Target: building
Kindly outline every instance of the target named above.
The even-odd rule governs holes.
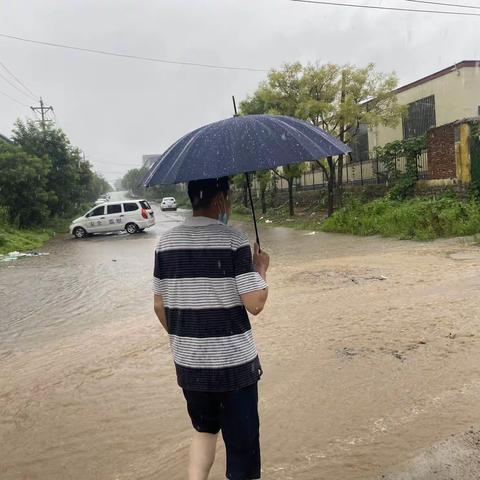
[[[405,117],[396,128],[389,128],[382,125],[369,129],[365,126],[361,127],[356,145],[354,146],[355,160],[367,161],[370,153],[377,147],[394,141],[425,134],[431,128],[446,125],[461,119],[475,117],[480,115],[480,61],[466,60],[434,73],[395,90],[399,103],[407,106],[407,113]]]
[[[396,128],[389,128],[381,125],[371,128],[361,124],[355,141],[352,145],[352,160],[344,162],[343,183],[350,184],[386,183],[385,167],[376,157],[374,153],[375,147],[382,146],[393,141],[419,136],[428,133],[428,148],[417,160],[418,177],[423,180],[460,182],[467,183],[473,178],[478,178],[480,183],[480,166],[476,176],[472,170],[476,168],[476,162],[469,160],[471,154],[475,157],[476,153],[465,146],[470,140],[470,133],[475,131],[470,125],[478,123],[480,115],[480,61],[467,60],[456,64],[394,90],[399,103],[407,107],[407,113]],[[303,175],[297,182],[297,189],[323,188],[326,183],[325,175],[317,169]],[[405,171],[407,159],[399,158],[395,165],[398,171]],[[281,189],[286,188],[286,182],[277,179],[277,187]]]
[[[142,156],[142,165],[143,167],[147,167],[149,169],[155,162],[159,157],[161,155],[155,154],[148,154]]]

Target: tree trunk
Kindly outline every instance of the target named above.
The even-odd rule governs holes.
[[[289,214],[290,216],[294,216],[294,209],[293,192],[293,188],[294,178],[289,178],[288,180],[288,184],[289,204]]]
[[[338,169],[337,178],[337,184],[340,188],[342,186],[343,182],[343,173],[344,159],[344,155],[339,155],[338,160],[338,164],[337,171]]]
[[[337,159],[338,165],[337,170],[338,170],[336,186],[336,202],[337,206],[342,204],[343,190],[343,171],[344,159],[344,155],[339,155],[338,160]]]
[[[245,185],[243,187],[243,203],[244,207],[248,208],[248,190],[246,182]]]
[[[341,190],[343,181],[343,155],[340,155],[337,162],[338,166],[337,185]],[[341,94],[340,107],[344,106],[346,94],[346,84],[345,71],[342,71],[341,86]],[[342,114],[339,126],[339,137],[340,141],[345,142],[345,120]]]
[[[265,214],[267,213],[266,194],[266,188],[262,188],[260,193],[261,203],[262,213]]]
[[[328,182],[328,192],[327,201],[328,199],[327,216],[329,217],[333,214],[335,205],[334,190],[335,192],[335,165],[332,157],[327,157],[328,167],[329,167]]]

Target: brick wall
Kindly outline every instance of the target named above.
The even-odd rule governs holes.
[[[419,181],[416,185],[415,190],[415,196],[420,197],[434,198],[447,195],[454,196],[462,200],[466,200],[470,198],[471,194],[470,189],[468,184],[454,182],[450,184],[440,185],[442,184],[435,184],[429,181],[423,182]]]
[[[427,137],[428,159],[428,179],[434,180],[441,179],[456,178],[455,140],[455,124],[448,124],[429,130]]]

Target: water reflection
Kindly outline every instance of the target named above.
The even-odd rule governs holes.
[[[263,247],[272,253],[271,302],[265,313],[252,323],[265,372],[260,389],[265,479],[371,478],[441,438],[470,427],[479,415],[480,384],[475,366],[480,359],[475,321],[480,260],[473,247],[453,241],[424,244],[323,234],[307,236],[290,229],[264,228],[261,233]],[[151,283],[153,251],[158,233],[182,220],[181,214],[160,214],[156,229],[141,235],[100,236],[81,241],[58,239],[48,245],[49,256],[28,259],[0,269],[0,287],[2,303],[0,374],[0,439],[2,446],[0,473],[2,479],[34,478],[131,479],[183,479],[190,432],[184,401],[176,384],[168,343],[152,313]],[[212,478],[222,478],[222,450]]]

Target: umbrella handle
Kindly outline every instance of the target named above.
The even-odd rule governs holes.
[[[245,173],[246,178],[247,186],[252,213],[254,224],[256,239],[256,243],[257,243],[259,247],[259,251],[261,251],[260,247],[260,243],[258,231],[256,218],[254,206],[251,189],[250,182],[250,178],[248,173]]]

